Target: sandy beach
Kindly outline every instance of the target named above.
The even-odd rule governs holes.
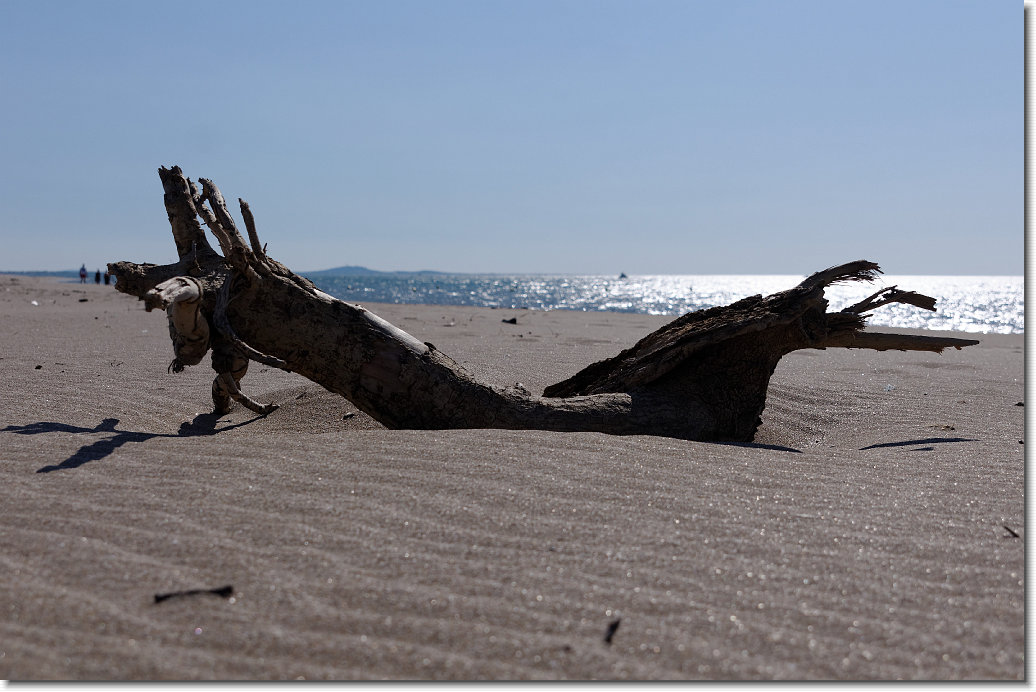
[[[1024,340],[1022,335],[978,335],[981,345],[942,354],[830,350],[797,352],[783,359],[772,381],[763,425],[752,445],[694,443],[658,437],[495,430],[391,431],[307,379],[254,363],[243,383],[247,394],[282,407],[264,419],[240,407],[222,418],[211,415],[209,360],[178,375],[166,372],[172,353],[165,316],[108,286],[0,275],[0,469],[4,499],[0,527],[0,678],[14,680],[632,679],[801,680],[1020,680],[1024,678]],[[672,318],[628,314],[369,304],[372,311],[444,352],[481,379],[502,385],[520,382],[534,392],[622,349]]]

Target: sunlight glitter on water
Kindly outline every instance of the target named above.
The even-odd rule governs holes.
[[[346,301],[467,305],[513,309],[611,311],[674,316],[735,301],[756,294],[768,295],[796,286],[805,276],[785,275],[650,275],[619,278],[614,276],[482,275],[449,275],[435,274],[399,275],[388,274],[371,276],[324,276],[313,279],[320,289]],[[882,287],[894,285],[934,297],[938,300],[936,313],[900,304],[884,306],[871,314],[870,325],[991,333],[1024,333],[1024,277],[882,276],[874,284],[856,283],[833,286],[825,291],[832,310],[838,310],[862,299]]]
[[[897,286],[902,289],[914,291],[937,298],[936,312],[932,313],[911,306],[899,304],[884,306],[873,313],[868,323],[874,325],[985,333],[1024,333],[1024,277],[998,276],[951,277],[945,276],[886,276],[873,287],[862,285],[846,285],[833,287],[826,292],[832,309],[839,309],[865,297],[881,286]]]

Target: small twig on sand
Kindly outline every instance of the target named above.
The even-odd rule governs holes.
[[[158,594],[154,596],[155,604],[171,598],[207,594],[217,595],[228,599],[234,592],[232,585],[228,585],[219,588],[211,589],[196,589]]]
[[[609,624],[604,637],[604,642],[609,645],[612,643],[613,636],[614,636],[621,622],[621,617]]]

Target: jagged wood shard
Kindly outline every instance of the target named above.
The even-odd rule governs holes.
[[[502,388],[479,382],[446,355],[368,311],[329,296],[267,255],[248,204],[239,200],[249,242],[241,236],[218,188],[209,180],[200,178],[201,190],[175,167],[159,171],[179,261],[168,266],[119,262],[108,265],[119,290],[145,300],[147,308],[166,308],[176,357],[171,369],[196,364],[209,347],[217,374],[211,390],[217,412],[225,412],[236,401],[261,414],[270,413],[277,405],[257,403],[242,393],[239,385],[250,359],[295,372],[344,397],[387,427],[420,429],[500,428],[658,435],[697,440],[751,441],[760,422],[770,377],[781,357],[797,349],[833,347],[940,351],[976,344],[976,340],[864,332],[866,313],[894,301],[934,310],[935,299],[889,287],[842,311],[826,313],[825,287],[845,281],[873,281],[880,272],[878,265],[862,260],[819,271],[789,290],[767,296],[751,296],[727,306],[687,313],[612,358],[593,364],[536,397],[521,386]],[[217,239],[222,255],[209,246],[199,218]]]

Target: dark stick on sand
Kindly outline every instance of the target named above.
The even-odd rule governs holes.
[[[604,637],[604,642],[609,645],[612,643],[613,636],[614,636],[621,622],[621,617],[609,624]]]
[[[217,595],[226,598],[230,597],[234,591],[232,585],[228,585],[219,588],[211,589],[195,589],[159,594],[155,594],[154,599],[156,604],[171,598],[207,594]]]

